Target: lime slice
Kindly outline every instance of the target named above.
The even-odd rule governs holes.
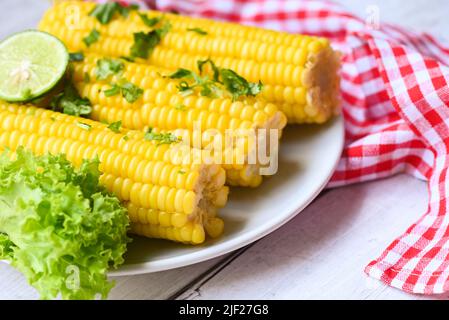
[[[69,61],[69,55],[66,47],[60,40],[50,34],[38,31],[25,31],[11,36],[4,40],[0,44],[0,99],[12,102],[24,102],[39,97],[52,89],[64,75]]]

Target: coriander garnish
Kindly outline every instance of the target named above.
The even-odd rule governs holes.
[[[213,72],[213,77],[214,81],[219,82],[221,81],[219,80],[220,74],[220,70],[211,59],[206,59],[208,60],[199,60],[198,59],[197,64],[198,69],[201,75],[204,71],[204,67],[209,64]]]
[[[119,58],[128,62],[134,63],[135,61],[135,59],[131,57],[123,56],[122,56]]]
[[[202,29],[200,28],[188,28],[187,31],[192,32],[194,32],[200,35],[207,35],[208,33]]]
[[[119,94],[120,94],[121,90],[119,85],[116,84],[112,84],[111,88],[104,91],[105,96],[108,97],[115,96]]]
[[[50,105],[54,111],[58,111],[68,115],[79,116],[87,116],[91,114],[92,110],[91,102],[86,98],[82,98],[79,94],[74,85],[70,83],[65,88],[63,92],[53,97],[50,103]]]
[[[225,91],[235,100],[242,96],[254,96],[258,94],[262,91],[263,86],[261,82],[257,83],[251,83],[230,69],[225,69],[217,67],[211,59],[199,60],[197,64],[200,75],[190,70],[181,68],[167,77],[174,79],[182,79],[178,85],[178,88],[181,95],[187,95],[192,94],[195,88],[199,88],[201,96],[215,97],[222,96]],[[205,65],[209,65],[212,72],[212,80],[205,74]]]
[[[193,93],[195,88],[199,88],[201,96],[215,97],[219,96],[221,92],[221,88],[218,86],[218,82],[211,80],[207,76],[203,77],[192,71],[185,69],[181,68],[177,70],[177,71],[167,77],[174,79],[186,79],[179,83],[178,88],[182,96],[186,96]],[[193,80],[193,83],[189,84],[186,80]]]
[[[136,5],[124,6],[117,2],[105,2],[107,3],[96,5],[95,7],[89,14],[89,16],[95,17],[101,24],[105,25],[112,21],[115,15],[119,14],[126,18],[127,18],[132,10],[136,10],[139,8]]]
[[[185,97],[189,95],[193,94],[195,86],[190,86],[188,82],[186,81],[181,81],[177,87],[181,95]]]
[[[144,24],[149,27],[153,27],[158,24],[162,21],[164,17],[163,16],[150,18],[145,14],[141,13],[139,13],[139,15]]]
[[[89,35],[84,38],[83,37],[83,41],[87,47],[89,47],[93,44],[97,42],[98,42],[99,38],[100,38],[100,34],[98,30],[94,29],[93,29]]]
[[[178,137],[171,133],[154,133],[153,128],[149,128],[147,132],[145,133],[144,138],[145,140],[150,141],[155,141],[159,142],[157,144],[158,146],[164,144],[170,144],[175,143],[180,141]]]
[[[129,136],[125,135],[124,137],[123,135],[123,140],[126,141],[130,140],[129,139]]]
[[[74,52],[69,54],[69,58],[70,62],[80,62],[84,60],[84,54],[81,52]]]
[[[179,68],[179,69],[170,75],[169,74],[169,78],[174,79],[190,78],[194,78],[194,72],[190,71],[190,70],[182,68]]]
[[[111,85],[113,86],[109,89],[104,91],[105,97],[109,97],[117,95],[121,93],[127,102],[132,103],[133,103],[139,99],[143,94],[143,90],[135,85],[123,79],[116,83]]]
[[[85,130],[90,131],[92,128],[92,126],[88,124],[81,122],[76,122],[76,125],[82,129]]]
[[[234,100],[238,99],[241,96],[254,96],[258,94],[262,91],[263,86],[261,82],[257,83],[251,83],[242,77],[232,70],[228,69],[221,69],[220,74],[223,84],[230,93],[231,93]]]
[[[108,128],[109,129],[114,132],[116,133],[120,133],[122,124],[122,121],[116,121],[118,122],[114,122],[109,125]]]
[[[123,97],[130,103],[132,103],[138,100],[143,94],[143,90],[140,88],[129,82],[126,82],[121,85],[121,89]]]
[[[137,58],[148,59],[151,54],[156,46],[161,42],[164,36],[168,33],[171,28],[171,24],[167,22],[161,27],[153,30],[147,33],[143,32],[134,33],[134,42],[131,48],[130,54],[132,58]]]
[[[178,173],[179,174],[183,175],[186,174],[186,171],[183,170],[179,170]]]
[[[124,69],[124,64],[121,60],[115,59],[105,58],[97,61],[96,76],[98,80],[104,80],[113,75],[116,75],[121,73]]]

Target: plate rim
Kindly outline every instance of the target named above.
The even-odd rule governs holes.
[[[113,277],[130,276],[148,274],[162,271],[166,271],[197,264],[206,261],[231,253],[259,240],[273,232],[289,222],[313,202],[316,198],[326,186],[330,180],[338,165],[344,147],[345,133],[343,115],[334,118],[332,126],[339,126],[340,134],[336,143],[340,144],[338,148],[339,152],[336,152],[332,160],[333,164],[326,178],[307,200],[285,215],[275,223],[272,222],[264,224],[234,239],[229,240],[224,243],[216,245],[213,252],[208,251],[213,247],[207,247],[203,250],[197,252],[189,253],[189,259],[187,262],[184,255],[166,258],[161,260],[136,263],[127,265],[123,265],[116,270],[109,271],[108,276]]]

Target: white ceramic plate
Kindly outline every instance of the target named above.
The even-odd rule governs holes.
[[[219,213],[225,221],[225,234],[217,240],[210,240],[200,246],[189,246],[161,240],[154,240],[137,237],[129,247],[125,264],[118,270],[109,275],[118,276],[142,274],[177,268],[197,263],[223,255],[247,245],[259,239],[272,232],[287,222],[307,206],[320,192],[324,188],[331,176],[340,157],[344,141],[343,118],[339,118],[324,126],[313,126],[291,127],[287,128],[281,142],[281,148],[279,162],[279,170],[276,175],[265,180],[262,186],[256,189],[235,188],[231,190],[229,204]]]

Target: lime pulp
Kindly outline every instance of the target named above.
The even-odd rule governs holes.
[[[55,37],[47,33],[38,31],[31,30],[12,35],[4,40],[0,44],[0,99],[12,102],[25,102],[41,96],[49,91],[56,86],[60,79],[64,76],[69,60],[69,54],[67,49],[63,43]]]

